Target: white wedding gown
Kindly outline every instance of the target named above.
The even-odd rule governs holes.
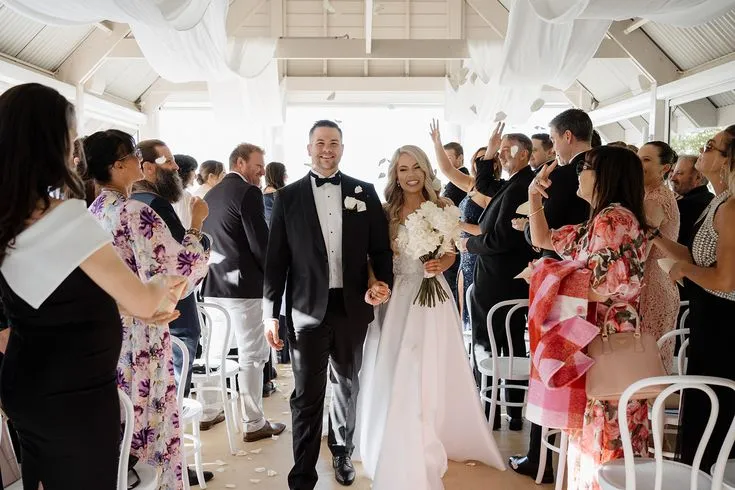
[[[369,328],[364,348],[357,413],[355,459],[361,459],[366,473],[373,481],[373,490],[411,489],[416,490],[443,490],[442,478],[447,469],[447,459],[461,462],[473,460],[505,471],[505,466],[483,412],[464,346],[459,315],[444,277],[437,277],[451,299],[430,308],[413,304],[423,277],[423,267],[420,261],[411,259],[404,254],[397,254],[394,259],[395,280],[391,300],[376,311],[376,318]]]

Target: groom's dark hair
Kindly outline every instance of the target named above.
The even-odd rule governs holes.
[[[329,120],[317,120],[313,125],[309,132],[309,138],[311,139],[315,130],[321,127],[327,127],[337,129],[340,135],[340,139],[343,136],[342,131],[338,124],[336,122]]]

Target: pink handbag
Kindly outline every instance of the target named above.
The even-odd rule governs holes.
[[[656,339],[651,335],[640,331],[640,320],[634,309],[628,305],[620,303],[609,308],[600,334],[589,344],[587,355],[596,362],[586,373],[586,392],[589,399],[612,401],[618,400],[625,389],[633,383],[645,378],[666,375]],[[609,335],[608,316],[615,306],[625,305],[635,316],[636,327],[634,332],[620,332]],[[660,386],[651,386],[636,393],[633,399],[647,399],[654,398],[662,391]]]

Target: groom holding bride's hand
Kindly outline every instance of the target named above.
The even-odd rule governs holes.
[[[368,325],[373,319],[373,307],[388,300],[393,280],[393,262],[387,220],[373,185],[342,175],[339,165],[343,150],[341,129],[332,121],[317,121],[311,129],[308,151],[312,161],[312,171],[304,178],[278,191],[273,207],[264,279],[264,314],[266,339],[272,347],[280,350],[284,344],[278,336],[278,320],[283,297],[292,328],[288,331],[295,382],[291,400],[294,464],[287,481],[291,490],[312,490],[317,482],[316,464],[319,455],[328,365],[333,392],[329,416],[329,447],[332,454],[336,480],[343,485],[352,485],[356,476],[351,460],[362,352]]]

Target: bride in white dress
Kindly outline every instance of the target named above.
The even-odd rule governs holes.
[[[434,188],[436,179],[425,153],[416,146],[403,146],[396,151],[390,165],[386,190],[387,212],[394,245],[394,285],[390,301],[379,308],[367,335],[360,381],[356,432],[360,458],[374,490],[410,489],[415,490],[441,490],[448,459],[461,462],[475,460],[501,470],[505,467],[483,412],[465,350],[457,308],[451,299],[431,308],[413,304],[425,272],[435,273],[450,298],[450,290],[441,273],[453,264],[456,256],[450,255],[423,264],[395,248],[397,234],[408,233],[402,223],[427,199],[443,207],[452,203],[439,197]]]

